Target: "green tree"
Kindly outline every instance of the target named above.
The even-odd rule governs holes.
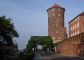
[[[5,57],[6,54],[10,54],[8,53],[13,51],[13,48],[12,47],[14,46],[13,39],[15,37],[19,37],[19,35],[17,31],[15,29],[14,24],[13,24],[11,19],[9,18],[4,17],[6,16],[1,16],[0,19],[0,60],[2,60],[7,57]],[[8,48],[9,46],[10,48],[11,49]],[[5,49],[6,48],[8,49]],[[2,57],[1,58],[1,56],[2,56]]]
[[[19,35],[15,29],[14,24],[12,23],[10,18],[5,18],[7,17],[4,16],[0,17],[0,37],[3,38],[2,40],[7,43],[9,44],[12,43],[13,38],[15,37],[19,37]]]
[[[37,49],[35,48],[39,45],[42,45],[43,47],[48,48],[50,49],[53,43],[51,42],[53,42],[51,38],[52,37],[46,36],[32,36],[28,42],[27,46],[26,50],[27,48],[27,51],[32,51],[32,49],[33,47],[35,51]]]
[[[51,42],[53,42],[51,38],[52,37],[46,36],[31,36],[30,40],[29,40],[26,48],[24,52],[24,56],[26,59],[27,60],[32,60],[33,56],[34,56],[34,51],[35,51],[37,50],[37,46],[39,45],[43,45],[42,46],[45,51],[46,49],[47,48],[51,49],[53,47],[51,47],[53,43]],[[34,50],[33,52],[33,49],[31,48],[34,48]]]

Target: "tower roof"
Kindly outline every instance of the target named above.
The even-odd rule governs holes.
[[[54,4],[54,5],[49,8],[61,8],[61,6],[57,4]]]
[[[60,6],[61,5],[55,4],[51,6],[48,10],[52,8],[64,8]]]

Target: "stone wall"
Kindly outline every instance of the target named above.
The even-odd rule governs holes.
[[[80,33],[80,34],[74,36],[66,39],[58,43],[57,52],[64,55],[68,55],[75,56],[73,55],[78,56],[84,56],[84,33]]]

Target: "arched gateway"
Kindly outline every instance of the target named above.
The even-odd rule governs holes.
[[[46,50],[50,51],[52,46],[53,46],[53,42],[51,38],[48,36],[31,36],[30,40],[28,41],[31,43],[29,43],[32,47],[33,52],[34,51],[41,50]]]

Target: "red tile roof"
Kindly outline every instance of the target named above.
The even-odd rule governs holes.
[[[55,4],[51,7],[49,8],[60,8],[61,6],[57,4]]]
[[[52,8],[64,8],[60,6],[61,5],[55,4],[48,9],[47,10],[47,11]]]

